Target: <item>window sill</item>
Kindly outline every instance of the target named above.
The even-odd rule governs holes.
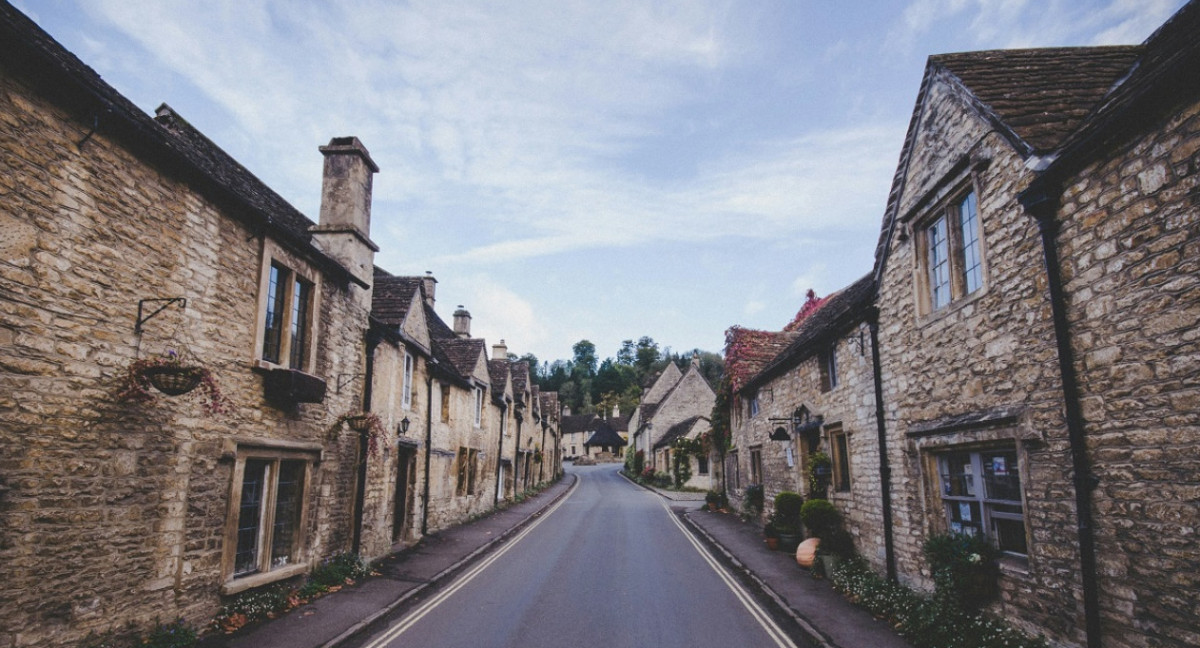
[[[267,572],[245,577],[228,580],[220,587],[220,595],[228,596],[266,585],[298,576],[308,572],[308,564],[296,564]]]
[[[922,327],[949,316],[951,313],[955,313],[967,306],[975,303],[985,296],[988,292],[988,287],[984,286],[968,296],[961,297],[938,309],[918,314],[917,319],[918,326]]]
[[[997,560],[1001,573],[1022,576],[1027,576],[1029,573],[1029,563],[1027,557],[1006,554],[1000,556]]]

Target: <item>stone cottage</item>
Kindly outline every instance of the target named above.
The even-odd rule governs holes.
[[[629,419],[627,425],[633,439],[630,451],[644,451],[645,465],[662,472],[669,472],[669,466],[655,463],[655,446],[672,426],[694,416],[710,417],[715,400],[715,392],[700,370],[699,359],[697,355],[691,359],[686,371],[682,371],[671,361],[644,393],[639,404]]]

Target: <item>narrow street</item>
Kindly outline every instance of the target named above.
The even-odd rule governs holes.
[[[705,646],[798,646],[770,618],[769,614],[687,533],[659,496],[634,486],[618,475],[616,465],[571,468],[581,479],[574,491],[530,526],[434,594],[400,611],[357,645],[372,648],[408,646],[550,648],[604,646],[645,646],[701,648]]]

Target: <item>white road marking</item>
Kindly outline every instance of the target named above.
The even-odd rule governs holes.
[[[565,496],[517,535],[507,541],[504,546],[459,577],[450,586],[410,613],[397,624],[362,648],[383,648],[399,637],[450,597],[468,584],[515,546],[548,518],[569,499],[582,480],[577,480]]]
[[[674,513],[670,509],[665,500],[660,498],[661,505],[676,526],[719,577],[727,586],[755,620],[759,623],[779,648],[797,648],[796,644],[784,633],[768,614],[732,576],[687,529]]]

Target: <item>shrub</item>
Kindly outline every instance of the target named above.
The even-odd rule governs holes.
[[[181,618],[171,623],[165,624],[156,624],[154,629],[142,645],[151,648],[189,648],[195,645],[198,639],[198,634],[196,630],[185,623]]]
[[[923,552],[929,562],[937,594],[941,598],[965,608],[978,607],[995,596],[998,573],[996,564],[997,552],[987,539],[980,535],[970,535],[958,533],[931,535],[924,544]]]
[[[762,484],[756,484],[746,488],[743,499],[743,508],[745,513],[753,517],[757,517],[762,512],[764,503],[764,492]]]
[[[644,450],[637,450],[632,456],[632,463],[631,467],[633,475],[641,475],[645,467],[645,454]]]
[[[826,499],[814,498],[803,503],[800,512],[800,517],[809,534],[824,539],[833,532],[841,527],[841,516],[835,506]]]

